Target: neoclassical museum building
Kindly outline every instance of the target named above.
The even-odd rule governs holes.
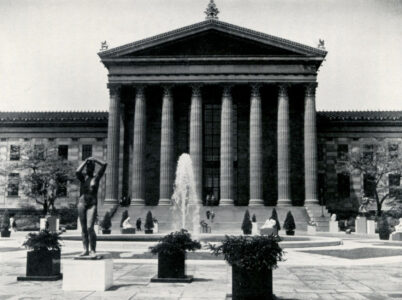
[[[402,139],[402,112],[316,112],[316,90],[319,86],[317,75],[327,53],[323,48],[315,48],[220,21],[216,13],[209,11],[204,21],[122,46],[102,51],[98,54],[108,72],[109,112],[62,112],[0,113],[0,159],[8,162],[20,143],[46,143],[50,140],[57,142],[67,159],[78,162],[91,155],[105,159],[108,165],[99,196],[101,204],[117,204],[122,196],[130,196],[132,206],[165,206],[171,204],[177,159],[183,152],[191,155],[198,202],[204,203],[207,196],[213,195],[218,206],[310,206],[325,204],[329,210],[357,210],[364,191],[364,178],[358,174],[337,173],[336,164],[343,161],[354,146],[370,151],[375,143],[386,143],[396,152],[402,149],[397,147]],[[22,194],[9,187],[0,190],[6,206],[17,206],[24,202]],[[74,200],[77,196],[77,189],[72,185],[67,190],[65,197]]]

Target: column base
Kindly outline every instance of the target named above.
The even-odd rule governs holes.
[[[158,206],[171,206],[172,204],[171,199],[165,198],[161,198],[163,199],[159,199]]]
[[[145,206],[145,200],[143,199],[132,199],[131,202],[130,206]]]
[[[219,206],[233,206],[234,204],[234,203],[233,199],[220,199]]]
[[[292,203],[290,199],[278,199],[276,207],[277,206],[292,206]]]
[[[305,199],[304,203],[304,207],[305,206],[309,205],[307,206],[314,205],[319,205],[319,200],[317,199]]]
[[[104,205],[118,205],[119,203],[118,199],[114,199],[110,198],[111,199],[105,199],[104,201]]]
[[[249,202],[248,206],[264,206],[264,201],[261,199],[250,199]]]

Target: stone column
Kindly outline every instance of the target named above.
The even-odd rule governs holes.
[[[220,152],[220,206],[234,205],[233,196],[233,128],[233,121],[232,119],[233,109],[231,91],[231,86],[224,86],[223,91],[222,99],[221,118],[221,137]]]
[[[174,132],[173,121],[173,100],[170,86],[165,86],[164,89],[162,103],[161,137],[160,170],[160,194],[159,205],[171,205],[171,198],[173,189],[174,171],[173,161],[174,149],[174,141],[173,136]]]
[[[279,85],[278,102],[278,109],[277,132],[277,140],[278,172],[278,199],[277,206],[291,206],[290,189],[290,173],[289,150],[289,100],[288,96],[287,85]]]
[[[315,94],[317,83],[312,83],[307,86],[305,92],[305,104],[304,127],[304,150],[305,172],[305,205],[318,205],[319,203],[317,192],[317,144],[316,121]]]
[[[197,201],[200,205],[202,202],[202,145],[202,138],[203,140],[202,131],[202,104],[201,89],[199,85],[192,85],[192,92],[190,114],[190,155],[192,160],[192,164],[193,168]]]
[[[132,196],[131,205],[145,205],[144,168],[145,137],[146,131],[146,106],[144,90],[144,86],[139,86],[136,90],[135,104],[134,121],[133,153],[132,172]]]
[[[109,106],[108,132],[107,139],[107,163],[108,165],[106,171],[106,187],[105,204],[118,204],[118,186],[119,156],[119,152],[120,112],[120,86],[109,86],[110,99]]]
[[[249,181],[250,195],[249,206],[263,206],[264,204],[263,200],[262,177],[262,122],[261,101],[260,92],[259,90],[260,86],[256,84],[252,86],[251,94],[250,115],[250,135],[249,133],[250,160]]]

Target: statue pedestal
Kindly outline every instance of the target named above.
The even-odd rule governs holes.
[[[391,240],[396,241],[402,241],[402,232],[393,232],[391,235]]]
[[[45,230],[46,228],[47,223],[48,225],[48,230],[51,232],[58,232],[59,230],[59,219],[53,216],[47,216],[49,217],[41,218],[40,219],[40,230]]]
[[[377,223],[373,220],[367,220],[367,234],[375,234],[376,224]]]
[[[252,222],[252,235],[258,235],[258,226],[257,222]]]
[[[276,235],[278,234],[276,229],[274,228],[261,228],[260,230],[260,234],[263,235]]]
[[[339,232],[339,228],[338,221],[329,221],[329,232],[332,233],[337,233]]]
[[[355,232],[359,234],[367,234],[367,219],[364,217],[357,217],[355,221]]]
[[[104,253],[103,254],[99,253],[102,258],[93,259],[88,256],[71,259],[63,259],[63,284],[62,289],[68,291],[104,291],[110,288],[113,284],[113,261],[111,258],[110,254]]]

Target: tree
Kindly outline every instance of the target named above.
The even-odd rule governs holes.
[[[276,229],[279,231],[281,228],[277,213],[275,207],[272,212],[271,218],[269,219],[272,219],[276,221]]]
[[[241,228],[242,229],[244,234],[251,234],[252,228],[252,223],[250,219],[250,215],[248,210],[245,211],[247,212],[245,212]]]
[[[292,215],[291,211],[288,211],[285,221],[283,226],[286,231],[294,231],[296,227],[296,226],[293,215]]]
[[[16,180],[15,184],[20,187],[24,195],[31,199],[35,199],[35,202],[43,206],[43,213],[47,214],[50,208],[56,213],[55,201],[60,197],[65,195],[68,183],[75,180],[75,169],[72,162],[58,156],[58,149],[56,144],[50,143],[51,144],[29,145],[21,145],[21,154],[20,159],[2,167],[3,176],[10,178],[10,174],[17,174],[20,176],[12,176],[10,180]]]
[[[146,216],[145,225],[144,223],[144,228],[148,230],[152,230],[154,228],[154,224],[152,215],[151,211],[148,211],[147,215]]]
[[[368,150],[366,149],[361,150],[357,148],[354,148],[349,156],[348,162],[341,169],[342,171],[351,172],[359,172],[359,174],[363,175],[364,185],[364,195],[360,204],[360,209],[366,210],[369,205],[376,204],[376,213],[378,217],[381,216],[384,203],[387,202],[388,205],[395,206],[400,200],[402,193],[401,194],[400,178],[402,167],[402,161],[398,156],[396,151],[392,151],[390,146],[388,152],[385,145],[377,144]]]

